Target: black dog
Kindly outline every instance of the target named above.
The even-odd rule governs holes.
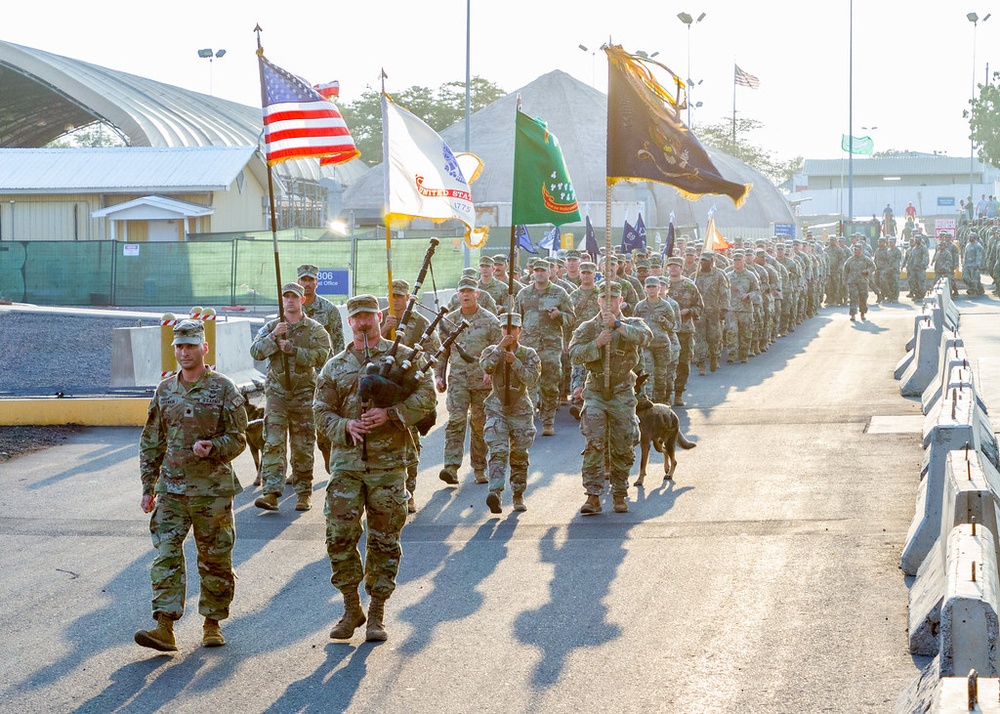
[[[264,408],[255,405],[248,399],[246,403],[248,422],[246,433],[247,444],[254,462],[256,470],[256,475],[253,485],[259,486],[261,482],[261,466],[260,455],[264,448],[264,438],[263,434],[264,420]]]
[[[678,418],[669,405],[653,402],[645,395],[638,392],[649,375],[642,375],[638,378],[635,389],[637,394],[636,412],[640,423],[640,439],[641,451],[640,474],[634,485],[643,486],[651,445],[664,455],[664,481],[672,480],[676,467],[675,447],[679,445],[684,449],[694,448],[697,444],[690,441],[681,433]]]

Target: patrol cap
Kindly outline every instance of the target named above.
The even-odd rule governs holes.
[[[560,257],[556,257],[554,260],[555,265],[559,266],[560,267],[565,267],[565,258]]]
[[[511,326],[521,327],[522,323],[520,313],[515,312],[505,313],[498,314],[498,319],[499,319],[501,328],[507,325],[509,320]]]
[[[610,281],[610,295],[613,297],[620,297],[622,293],[622,289],[620,284],[616,281]],[[602,297],[605,295],[605,291],[608,289],[607,284],[603,283],[600,285],[601,291],[599,296]]]
[[[474,278],[478,276],[478,271],[475,269],[470,267],[468,268],[463,268],[462,273],[462,277],[472,277]]]
[[[597,267],[595,263],[589,261],[581,262],[579,267],[579,271],[582,272],[597,273]]]
[[[532,270],[548,270],[551,266],[548,260],[542,258],[534,259],[532,266]]]
[[[202,321],[192,320],[182,320],[173,327],[173,338],[172,345],[188,344],[199,345],[204,343],[204,327]]]
[[[360,313],[377,313],[380,311],[378,301],[374,295],[368,294],[361,294],[350,298],[347,302],[347,316],[350,317]]]
[[[479,265],[482,266],[486,265],[493,266],[495,261],[491,256],[487,255],[481,255],[479,261]]]
[[[649,260],[644,258],[635,262],[635,267],[638,271],[638,269],[651,269],[651,264]]]
[[[410,292],[410,284],[405,279],[394,279],[392,285],[392,295],[408,296]]]
[[[291,282],[283,284],[281,294],[283,296],[289,293],[292,293],[301,299],[304,295],[304,288],[299,284],[295,282]]]
[[[661,283],[660,278],[655,276],[650,276],[645,279],[644,283],[644,287],[656,287],[658,288]]]
[[[856,243],[851,247],[855,250],[863,250],[864,245],[860,243]]]
[[[774,245],[776,251],[777,250],[782,250],[782,251],[786,250],[786,246],[787,247],[785,243],[778,243]]]
[[[297,271],[297,275],[299,278],[306,277],[310,277],[318,280],[318,274],[319,270],[316,266],[309,264],[303,264],[298,267]]]
[[[493,256],[493,265],[502,264],[507,265],[507,256],[503,254],[497,254]]]
[[[687,246],[684,250],[684,254],[687,255],[697,255],[697,251],[695,247],[691,246]]]
[[[736,259],[745,259],[746,255],[743,250],[738,249],[731,252],[731,258],[735,260]]]
[[[701,253],[700,259],[703,260],[711,261],[715,259],[716,255],[713,251],[705,251]]]
[[[582,260],[582,254],[579,250],[571,249],[566,252],[565,259],[568,260],[574,260],[572,259]]]
[[[767,254],[765,249],[763,248],[757,248],[754,252],[755,256],[760,257],[765,257]]]
[[[468,278],[462,277],[458,284],[458,291],[468,289],[478,290],[478,284],[476,280],[472,278]]]
[[[665,263],[667,266],[674,265],[683,267],[683,259],[677,256],[673,256],[666,259]]]

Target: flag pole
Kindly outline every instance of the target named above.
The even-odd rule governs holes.
[[[732,124],[732,146],[731,150],[735,155],[736,139],[736,126],[735,122],[736,116],[736,66],[734,62],[733,91],[733,101]]]
[[[507,331],[509,336],[512,326],[513,296],[513,288],[516,245],[516,227],[514,219],[513,201],[512,206],[508,266],[507,316]],[[504,406],[510,406],[510,365],[505,356],[504,361]],[[521,110],[521,97],[518,93],[516,102],[515,125],[515,132],[517,131],[516,126],[517,115]],[[512,177],[512,187],[516,185],[516,177]],[[515,140],[515,152],[517,145]],[[517,162],[515,157],[515,168]]]
[[[389,159],[387,107],[388,96],[385,91],[385,80],[387,76],[383,68],[381,72],[381,98],[383,133],[383,152],[384,186],[385,205],[384,209],[387,276],[387,304],[389,315],[395,318],[392,296],[393,279],[392,274],[391,247],[391,229],[389,217],[390,193],[389,178],[390,170],[388,164]],[[389,339],[395,339],[395,327],[389,330]]]
[[[265,159],[268,190],[275,273],[276,278],[279,322],[285,322],[282,297],[279,253],[277,233],[276,213],[272,169],[271,162],[266,160],[266,146],[265,149]],[[266,107],[266,93],[263,62],[264,58],[260,35],[262,29],[258,23],[254,29],[257,41],[257,52],[260,79],[262,107]],[[291,386],[287,352],[281,349],[284,378],[284,384],[287,391],[291,391]]]

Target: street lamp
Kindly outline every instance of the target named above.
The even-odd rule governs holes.
[[[687,68],[687,123],[689,128],[691,128],[691,91],[692,87],[691,72],[691,28],[693,24],[698,24],[705,18],[707,13],[703,12],[695,19],[689,14],[685,12],[681,12],[676,15],[682,23],[687,26],[688,33],[687,52],[688,57]]]
[[[218,51],[214,51],[210,48],[198,49],[197,54],[199,58],[208,58],[210,65],[210,96],[214,96],[213,87],[213,74],[212,65],[214,58],[220,58],[224,57],[226,53],[226,49],[219,49]]]
[[[976,68],[976,32],[980,18],[974,11],[967,14],[967,18],[973,25],[972,62],[972,79],[971,100],[974,101],[975,97],[976,84],[975,80]],[[970,127],[970,173],[969,177],[970,185],[969,191],[970,201],[974,193],[974,172],[975,140]],[[985,23],[991,16],[991,13],[988,13],[980,20]],[[970,102],[970,120],[971,118],[972,106]]]

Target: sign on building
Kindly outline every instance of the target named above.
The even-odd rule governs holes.
[[[322,295],[350,295],[349,269],[331,268],[327,268],[318,270],[318,279],[316,293]]]

